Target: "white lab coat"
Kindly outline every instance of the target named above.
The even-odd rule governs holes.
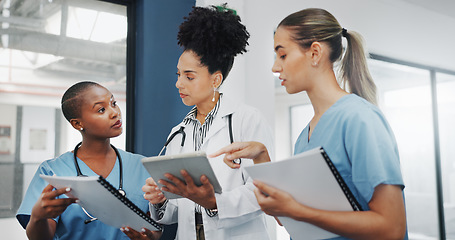
[[[254,195],[252,180],[247,174],[242,167],[254,164],[251,159],[242,159],[241,169],[232,169],[223,162],[224,155],[209,160],[223,190],[222,194],[215,194],[219,214],[214,217],[209,217],[203,209],[202,213],[206,240],[240,239],[251,240],[262,239],[269,239],[266,226],[265,215],[261,210]],[[229,129],[227,115],[232,114],[232,129],[235,142],[240,141],[257,141],[263,143],[268,149],[270,156],[273,156],[273,139],[271,130],[262,115],[258,110],[235,101],[223,95],[219,110],[200,149],[208,154],[212,153],[225,146],[230,145]],[[195,203],[188,198],[169,200],[164,216],[159,222],[165,224],[170,224],[178,222],[178,227],[176,239],[183,240],[196,240],[195,227]],[[181,147],[182,134],[177,135],[168,146],[166,154],[176,154],[194,151],[193,136],[193,128],[189,124],[184,130],[186,134],[185,145]],[[171,134],[178,130],[185,123],[181,123],[172,129]],[[151,212],[152,218],[157,219],[156,213],[153,208]]]

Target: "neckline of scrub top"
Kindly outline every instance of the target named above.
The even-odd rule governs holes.
[[[118,157],[117,155],[116,160],[114,166],[109,173],[105,178],[109,182],[112,184],[116,183],[116,185],[119,185],[118,181],[119,175],[119,162]],[[77,156],[78,163],[81,170],[81,173],[88,176],[99,176],[99,174],[95,173],[85,162],[78,157]],[[114,179],[118,179],[114,182],[112,180]]]
[[[347,101],[352,94],[349,94],[345,95],[340,98],[333,104],[324,112],[316,125],[313,130],[311,138],[309,136],[310,124],[309,122],[306,128],[306,135],[305,138],[309,144],[315,135],[315,133],[317,130],[319,125],[321,125],[320,123],[324,121],[327,117],[326,116],[330,114],[337,106],[341,104],[345,101]]]

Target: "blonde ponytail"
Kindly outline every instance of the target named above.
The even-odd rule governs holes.
[[[340,85],[347,91],[356,94],[374,104],[377,102],[376,95],[376,87],[368,69],[365,53],[360,34],[342,28],[334,16],[325,10],[317,8],[309,8],[291,14],[281,21],[278,27],[282,26],[291,30],[293,34],[292,39],[304,49],[309,48],[313,42],[317,41],[326,43],[330,46],[331,52],[329,57],[331,62],[334,63],[341,59],[343,51],[342,40],[342,36],[346,37],[348,44],[345,55],[341,61],[340,74]]]
[[[376,90],[376,86],[370,74],[368,67],[362,39],[361,35],[356,32],[350,31],[344,31],[344,35],[347,40],[347,47],[346,52],[341,62],[340,72],[341,80],[341,84],[344,89],[359,96],[376,105],[377,103]]]

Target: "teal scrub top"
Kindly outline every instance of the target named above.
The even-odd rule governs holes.
[[[305,127],[296,141],[294,155],[317,147],[322,146],[353,194],[364,210],[369,210],[368,204],[372,197],[375,187],[381,184],[399,185],[404,190],[404,184],[402,178],[397,144],[393,133],[388,123],[379,108],[353,93],[342,97],[324,113],[313,130],[310,140],[308,140],[309,124]],[[342,237],[334,239],[347,239]]]
[[[78,204],[71,204],[60,216],[54,219],[57,223],[57,228],[53,239],[129,239],[126,235],[117,228],[105,224],[100,221],[94,221],[85,225],[84,220],[89,219]],[[71,152],[66,152],[57,158],[45,161],[39,166],[29,186],[16,216],[21,225],[25,228],[29,221],[32,209],[41,194],[43,189],[48,183],[38,176],[41,174],[47,175],[68,176],[78,176],[74,164],[74,154]],[[118,151],[122,158],[123,172],[123,188],[128,198],[141,209],[145,212],[148,212],[148,201],[143,198],[143,193],[141,189],[144,184],[146,179],[150,176],[141,163],[143,156],[136,154],[129,153],[119,149]],[[113,169],[106,179],[115,187],[119,188],[119,162],[117,160]],[[78,163],[80,167],[82,174],[89,176],[98,176],[85,163],[78,158]],[[59,197],[65,197],[64,195]]]

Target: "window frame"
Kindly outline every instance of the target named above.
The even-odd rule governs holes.
[[[440,136],[439,123],[439,117],[437,96],[437,79],[436,77],[437,73],[442,73],[455,76],[455,71],[415,63],[407,61],[400,60],[393,58],[384,56],[377,54],[370,54],[370,58],[376,60],[412,67],[429,71],[430,77],[430,81],[431,91],[433,128],[434,136],[434,150],[436,177],[436,191],[437,195],[436,199],[437,203],[439,234],[441,240],[445,240],[446,238],[445,214],[444,210],[443,185],[441,162]]]

